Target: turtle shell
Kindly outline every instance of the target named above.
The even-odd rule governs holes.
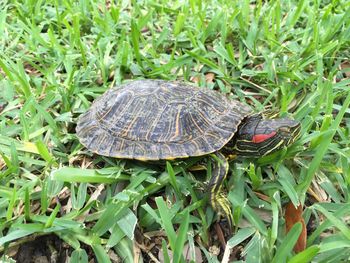
[[[90,150],[98,154],[111,157],[147,160],[169,159],[203,155],[217,151],[223,147],[234,135],[243,118],[250,114],[251,109],[238,101],[230,100],[218,92],[182,83],[158,80],[136,80],[111,89],[107,91],[93,103],[90,109],[79,117],[76,130],[81,143]]]

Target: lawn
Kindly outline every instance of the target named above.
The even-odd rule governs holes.
[[[0,5],[0,248],[1,262],[21,262],[23,255],[34,258],[35,248],[40,246],[58,262],[176,262],[311,262],[348,262],[350,258],[350,107],[350,3],[345,0],[324,1],[320,0],[233,1],[211,0],[169,1],[157,0],[131,1],[1,0]],[[108,89],[131,79],[150,79],[181,80],[203,88],[214,89],[251,107],[255,112],[270,111],[281,117],[289,116],[301,122],[301,136],[292,146],[260,159],[240,159],[231,161],[225,186],[232,209],[235,226],[230,236],[227,222],[209,207],[206,186],[211,173],[211,160],[206,156],[163,162],[144,162],[103,157],[92,153],[80,144],[75,132],[77,118],[100,96]],[[292,230],[286,233],[286,220]],[[306,238],[306,243],[298,239],[299,235]]]

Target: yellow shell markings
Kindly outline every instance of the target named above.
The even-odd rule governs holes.
[[[175,119],[175,130],[174,134],[170,139],[171,142],[172,140],[176,139],[176,136],[177,138],[179,134],[180,122],[179,124],[180,120],[180,116],[181,110],[182,107],[178,106],[178,108]]]

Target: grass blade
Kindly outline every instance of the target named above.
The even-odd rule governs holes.
[[[294,247],[294,246],[298,239],[302,229],[302,226],[300,222],[294,225],[288,233],[283,240],[281,244],[277,249],[277,251],[272,261],[272,263],[285,262],[285,261],[288,256],[292,251]]]
[[[157,205],[160,216],[162,222],[162,226],[163,226],[167,234],[168,240],[169,238],[170,247],[171,247],[173,251],[175,251],[176,245],[176,241],[177,237],[173,227],[171,220],[173,219],[169,217],[169,214],[168,209],[162,197],[157,197],[155,200]]]
[[[186,211],[182,222],[180,225],[178,232],[177,238],[175,243],[175,247],[173,261],[174,263],[181,262],[184,260],[182,255],[183,253],[184,246],[187,239],[188,230],[189,226],[189,213],[187,209]]]

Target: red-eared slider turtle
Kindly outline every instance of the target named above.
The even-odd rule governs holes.
[[[261,114],[253,114],[250,108],[236,100],[230,100],[218,92],[178,82],[172,82],[160,80],[137,80],[122,85],[109,90],[93,103],[90,109],[79,117],[76,131],[81,143],[93,152],[105,156],[143,160],[165,160],[195,156],[199,156],[214,153],[217,157],[212,170],[212,177],[209,182],[210,202],[214,209],[225,214],[231,224],[232,215],[229,203],[221,190],[222,183],[228,172],[228,162],[220,150],[244,157],[260,157],[278,150],[292,143],[298,136],[300,132],[300,123],[287,118],[279,119],[264,119]]]

